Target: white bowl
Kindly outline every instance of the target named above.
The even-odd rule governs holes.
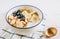
[[[7,19],[9,15],[12,14],[12,12],[13,12],[19,9],[19,8],[27,6],[27,7],[31,7],[33,9],[37,11],[38,11],[38,14],[39,14],[40,20],[34,24],[27,25],[27,27],[24,28],[15,27],[15,28],[19,28],[19,29],[29,29],[29,28],[32,28],[35,27],[40,24],[42,21],[43,20],[43,14],[42,11],[40,9],[34,6],[31,5],[19,5],[12,8],[10,10],[8,10],[7,14],[6,14],[6,20],[8,24],[10,25]],[[12,26],[12,25],[11,25]],[[13,27],[14,27],[14,26]]]

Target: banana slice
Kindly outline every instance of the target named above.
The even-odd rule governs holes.
[[[26,19],[30,19],[31,17],[31,16],[27,11],[23,11],[22,13],[25,17]]]
[[[37,22],[39,19],[39,14],[38,16],[37,12],[33,12],[35,13],[31,14],[31,18],[30,21],[35,22]]]
[[[28,7],[23,7],[19,9],[22,11],[23,12],[24,11],[28,11],[26,12],[31,13],[33,11],[32,8]]]

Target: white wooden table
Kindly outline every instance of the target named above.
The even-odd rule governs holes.
[[[59,30],[60,26],[60,0],[0,0],[0,34],[5,31],[1,31],[1,29],[5,29],[11,31],[9,32],[14,32],[19,34],[23,34],[28,36],[32,36],[32,33],[39,31],[41,31],[45,30],[49,27],[53,27],[52,26],[57,28],[58,32],[56,36],[51,38],[52,39],[59,39],[60,37],[60,28]],[[42,10],[43,14],[44,14],[44,18],[46,18],[46,20],[42,21],[42,23],[37,26],[37,27],[30,29],[25,30],[21,29],[17,29],[12,27],[8,24],[6,22],[5,18],[6,12],[10,9],[15,6],[17,6],[18,5],[32,5],[37,7]],[[17,39],[21,37],[14,36],[16,37],[13,37],[13,39]],[[6,35],[6,39],[9,39],[9,37],[7,33]],[[42,25],[41,24],[45,24],[45,27]],[[22,38],[25,39],[29,39],[27,38]],[[37,35],[39,34],[38,32]],[[37,37],[36,34],[35,36]],[[28,33],[27,34],[27,32],[28,32]]]

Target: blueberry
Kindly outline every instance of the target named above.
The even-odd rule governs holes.
[[[18,10],[17,9],[17,13],[22,11]]]
[[[13,12],[13,16],[15,17],[16,16],[16,12]]]
[[[19,16],[21,12],[20,11],[19,9],[16,13],[17,16]]]
[[[25,18],[21,18],[21,21],[25,21]]]
[[[20,12],[16,13],[17,16],[21,15],[20,14]]]
[[[21,21],[25,21],[25,17],[22,13],[21,15],[21,11],[19,9],[17,12],[16,10],[13,14],[14,17],[17,16],[17,18],[21,19]]]
[[[25,17],[21,14],[16,17],[21,18]]]
[[[18,16],[16,16],[20,19],[22,20],[20,21],[25,21],[25,16],[21,14]]]
[[[19,16],[21,12],[19,11],[21,10],[18,10],[14,12],[13,13],[14,18],[15,16]]]

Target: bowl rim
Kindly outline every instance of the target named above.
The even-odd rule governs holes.
[[[44,15],[43,17],[43,12],[38,8],[34,6],[30,5],[18,5],[14,7],[13,7],[7,11],[5,18],[5,19],[9,25],[18,29],[28,29],[33,28],[40,24],[42,22]],[[11,10],[17,7],[21,7],[19,6],[28,6],[33,7],[40,11],[41,12],[42,18],[36,25],[34,25],[31,27],[22,28],[16,27],[10,24],[7,20],[7,15],[9,12]]]

